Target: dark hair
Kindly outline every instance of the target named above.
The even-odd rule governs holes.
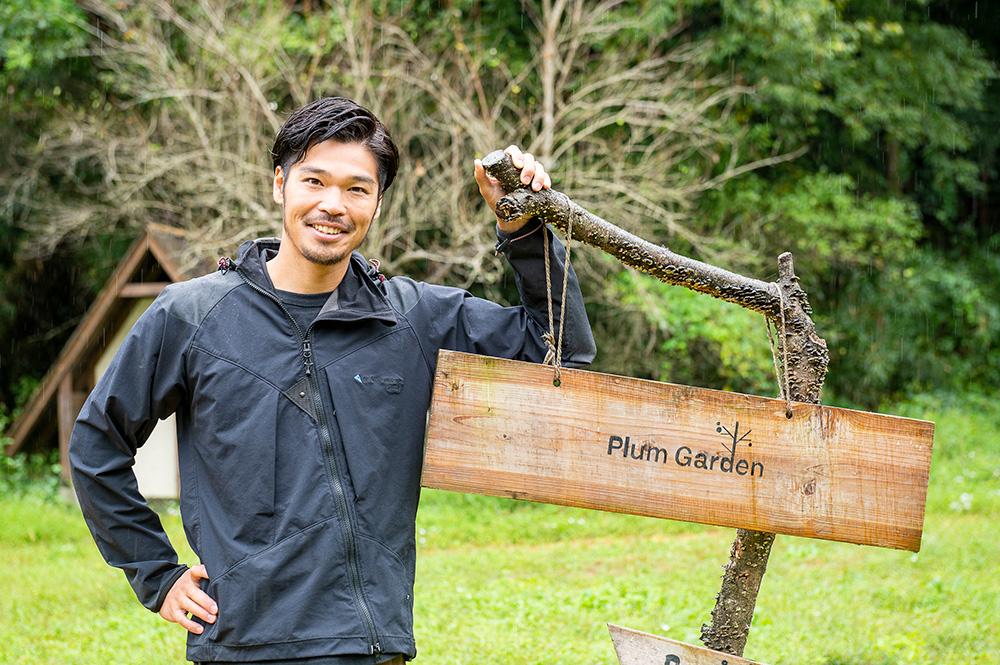
[[[370,110],[348,99],[341,97],[326,97],[314,101],[295,110],[288,118],[277,134],[271,152],[274,168],[280,166],[285,174],[297,163],[303,160],[308,149],[318,143],[332,139],[340,142],[362,144],[371,152],[377,163],[380,195],[390,186],[394,179],[398,168],[398,151],[387,129]]]

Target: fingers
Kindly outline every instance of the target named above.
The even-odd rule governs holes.
[[[518,146],[512,144],[505,149],[505,151],[510,157],[515,166],[522,169],[524,165],[524,155]]]
[[[487,174],[480,159],[475,159],[475,178],[481,192],[494,186],[498,181]]]
[[[182,612],[177,615],[177,619],[175,622],[177,623],[188,631],[195,634],[201,634],[204,630],[204,626],[188,618],[187,615]]]
[[[542,164],[534,160],[533,154],[522,152],[518,146],[511,145],[505,151],[511,158],[513,164],[521,170],[520,178],[523,184],[528,186],[534,191],[539,191],[543,188],[547,189],[551,187],[551,179]],[[497,201],[507,193],[499,182],[486,173],[481,160],[477,159],[474,162],[474,175],[481,194],[491,210],[495,212]]]
[[[531,153],[525,153],[521,151],[519,147],[515,145],[510,145],[505,151],[510,157],[515,166],[521,169],[521,182],[529,187],[534,191],[538,191],[544,188],[551,188],[551,179],[542,164],[536,161]]]
[[[192,620],[189,615],[196,617],[207,623],[214,623],[218,615],[218,607],[215,601],[200,588],[200,580],[209,578],[204,565],[197,565],[187,571],[174,583],[167,595],[159,613],[165,620],[179,624],[190,632],[198,634],[202,633],[204,629],[202,625]]]
[[[208,623],[214,623],[217,617],[218,609],[217,605],[214,600],[200,589],[196,588],[188,591],[187,600],[182,606],[188,613],[200,618]]]

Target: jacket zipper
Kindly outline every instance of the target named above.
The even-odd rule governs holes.
[[[313,371],[314,366],[310,338],[312,330],[311,324],[304,337],[298,324],[281,301],[275,296],[256,284],[241,272],[237,271],[245,282],[256,291],[274,301],[290,320],[302,345],[302,353],[306,377],[309,381],[313,404],[317,417],[326,466],[332,481],[334,495],[347,552],[348,571],[355,600],[365,621],[369,639],[369,654],[377,656],[381,651],[373,616],[364,594],[361,579],[356,539],[349,512],[349,507],[342,481],[337,471],[332,436],[326,419],[324,406],[320,396],[318,380]]]
[[[370,640],[370,653],[376,655],[381,651],[372,614],[364,596],[359,567],[356,541],[353,527],[350,520],[348,504],[342,482],[336,470],[332,438],[319,392],[318,380],[312,371],[313,365],[310,339],[312,327],[310,326],[303,344],[303,353],[306,375],[310,382],[313,404],[317,414],[327,466],[333,478],[334,492],[341,515],[341,523],[347,549],[348,569],[355,598],[366,622]]]

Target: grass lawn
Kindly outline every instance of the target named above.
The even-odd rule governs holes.
[[[420,510],[416,627],[420,664],[511,663],[616,664],[605,624],[611,622],[698,645],[699,626],[709,618],[734,530],[427,490]],[[1000,408],[982,403],[958,408],[906,407],[904,415],[936,420],[937,427],[923,542],[920,554],[783,536],[777,538],[762,587],[745,656],[772,665],[884,665],[902,663],[969,665],[1000,661]],[[183,637],[178,626],[165,623],[139,606],[121,573],[104,565],[75,506],[0,496],[0,663],[105,663],[145,665],[183,662]],[[193,562],[174,510],[165,512],[164,521],[184,561]]]

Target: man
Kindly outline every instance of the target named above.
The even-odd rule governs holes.
[[[397,151],[385,127],[366,109],[344,98],[325,98],[295,111],[278,133],[273,150],[273,197],[282,208],[283,236],[243,244],[235,262],[224,258],[215,274],[168,287],[138,321],[80,413],[70,445],[73,479],[85,517],[105,560],[122,569],[143,605],[189,630],[187,658],[197,662],[247,662],[343,665],[413,659],[412,608],[414,533],[425,423],[438,349],[443,348],[537,361],[543,359],[546,293],[542,233],[550,235],[555,313],[566,316],[563,363],[584,365],[594,357],[594,345],[573,271],[565,303],[559,302],[565,251],[536,220],[497,229],[525,305],[505,308],[456,289],[425,284],[401,277],[386,280],[355,251],[380,214],[383,195],[397,172]],[[187,538],[202,564],[181,566],[157,519],[139,493],[131,468],[134,456],[159,419],[177,413],[182,515]],[[509,150],[526,183],[537,191],[551,182],[542,165],[512,146]],[[475,177],[491,209],[504,191],[475,163]]]

